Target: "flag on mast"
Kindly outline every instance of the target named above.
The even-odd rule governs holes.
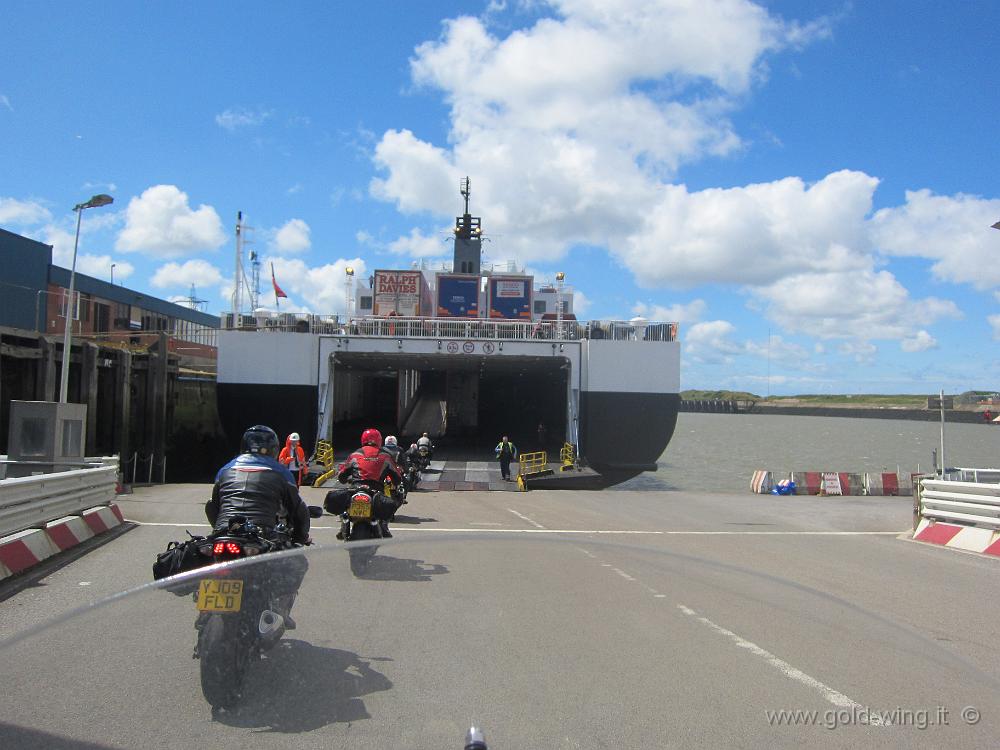
[[[273,263],[271,263],[272,279],[272,283],[274,291],[276,307],[278,306],[278,298],[286,298],[287,300],[288,295],[279,287],[276,281]]]

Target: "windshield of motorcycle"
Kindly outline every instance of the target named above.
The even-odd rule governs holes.
[[[4,689],[0,698],[0,748],[260,747],[333,748],[461,748],[470,725],[482,727],[490,748],[758,747],[793,746],[995,746],[1000,690],[996,677],[935,639],[809,585],[668,548],[542,534],[427,534],[420,537],[324,546],[225,563],[124,593],[8,638],[0,647]],[[288,630],[275,597],[304,572]]]

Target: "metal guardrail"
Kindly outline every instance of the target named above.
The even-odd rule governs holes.
[[[105,505],[114,500],[118,468],[114,466],[95,467],[28,477],[5,479],[0,484],[0,537],[26,529],[42,527],[50,521],[100,505]]]
[[[921,480],[919,502],[920,514],[922,518],[956,522],[968,525],[1000,531],[1000,484],[989,484],[925,478]]]
[[[241,327],[227,330],[263,331],[281,333],[313,333],[331,335],[397,338],[439,338],[505,340],[576,340],[647,341],[664,342],[677,340],[678,324],[665,322],[644,322],[603,320],[586,322],[574,320],[517,321],[513,320],[439,318],[415,318],[396,316],[376,317],[372,316],[352,318],[347,322],[340,322],[331,316],[303,314],[295,319],[280,317],[257,321],[251,320]]]

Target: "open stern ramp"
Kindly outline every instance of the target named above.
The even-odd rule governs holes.
[[[321,372],[321,388],[327,395],[326,420],[321,433],[360,419],[370,419],[409,438],[427,431],[434,439],[455,438],[471,449],[491,448],[503,433],[534,450],[539,422],[543,422],[555,441],[576,433],[580,379],[580,343],[420,340],[353,337],[322,340],[320,358],[327,366],[325,379]]]

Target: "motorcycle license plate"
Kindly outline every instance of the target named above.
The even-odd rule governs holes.
[[[371,504],[366,502],[352,501],[349,508],[348,515],[353,519],[370,519],[372,515],[372,511]]]
[[[202,579],[199,583],[197,606],[198,611],[227,612],[240,612],[243,590],[243,581],[231,579]]]

